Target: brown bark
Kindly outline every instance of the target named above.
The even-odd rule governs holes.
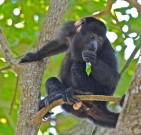
[[[99,18],[106,15],[110,13],[112,6],[112,5],[114,1],[115,0],[108,0],[107,3],[105,10],[99,13],[91,15],[94,16],[92,17]]]
[[[7,44],[6,39],[3,34],[1,29],[0,32],[0,43],[2,52],[6,60],[8,65],[12,70],[16,72],[19,77],[20,81],[21,90],[20,103],[19,113],[17,125],[16,130],[16,135],[37,135],[40,124],[38,124],[34,126],[29,123],[30,118],[38,111],[38,105],[40,98],[40,88],[43,74],[46,67],[46,62],[47,64],[48,59],[41,61],[29,63],[19,64],[17,60],[13,58],[12,54]],[[37,44],[37,48],[40,48],[45,42],[50,40],[53,39],[58,28],[62,22],[66,8],[67,8],[69,0],[51,0],[49,9],[46,16]]]
[[[121,114],[120,115],[116,130],[116,135],[141,135],[141,107],[140,103],[141,99],[141,52],[139,58],[133,77],[131,83],[129,87],[129,89],[126,95],[123,108],[124,108]]]

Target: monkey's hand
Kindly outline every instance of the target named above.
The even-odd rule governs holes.
[[[34,61],[38,60],[37,59],[36,57],[37,57],[36,53],[30,52],[28,53],[21,59],[19,63],[29,62]]]
[[[94,62],[95,64],[96,59],[96,55],[95,51],[87,50],[86,50],[82,52],[82,57],[84,61],[93,63]]]
[[[74,95],[92,95],[93,93],[86,91],[88,92],[79,91],[81,90],[76,90],[70,87],[71,88],[66,89],[64,95],[63,93],[63,97],[62,97],[65,103],[70,104],[68,105],[72,105],[77,102],[81,102],[79,101],[81,100]]]

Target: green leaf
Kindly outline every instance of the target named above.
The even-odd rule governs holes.
[[[90,62],[86,62],[86,72],[88,76],[90,75],[91,71],[91,63]]]

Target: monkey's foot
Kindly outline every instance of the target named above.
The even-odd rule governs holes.
[[[54,114],[53,112],[48,112],[43,116],[43,120],[47,120],[47,118]]]
[[[78,95],[92,95],[92,93],[90,92],[85,92],[78,90],[76,90],[70,87],[71,88],[66,89],[65,93],[63,94],[63,98],[64,102],[70,105],[74,105],[73,104],[80,101],[80,99],[75,96]]]
[[[79,102],[81,100],[75,96],[74,93],[74,89],[70,87],[71,88],[66,89],[64,95],[63,93],[63,98],[64,102],[70,105],[72,105],[76,102]]]

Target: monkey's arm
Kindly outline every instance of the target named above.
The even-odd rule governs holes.
[[[20,63],[35,61],[40,60],[46,57],[61,53],[67,50],[68,49],[68,45],[64,43],[61,43],[57,40],[53,40],[51,41],[42,47],[42,48],[35,52],[30,52],[25,55],[20,61]]]
[[[35,52],[30,52],[25,55],[21,60],[20,63],[27,62],[35,61],[43,59],[45,57],[46,57],[58,54],[63,52],[67,50],[70,44],[72,39],[75,34],[76,30],[75,21],[69,21],[65,23],[58,34],[57,38],[56,39],[49,42],[42,47],[42,48]]]
[[[92,63],[92,67],[90,68],[92,68],[92,72],[91,72],[93,76],[97,81],[103,85],[108,87],[109,88],[116,88],[117,85],[120,78],[119,74],[117,70],[110,67],[105,63],[103,61],[99,60],[97,60],[96,63]]]

